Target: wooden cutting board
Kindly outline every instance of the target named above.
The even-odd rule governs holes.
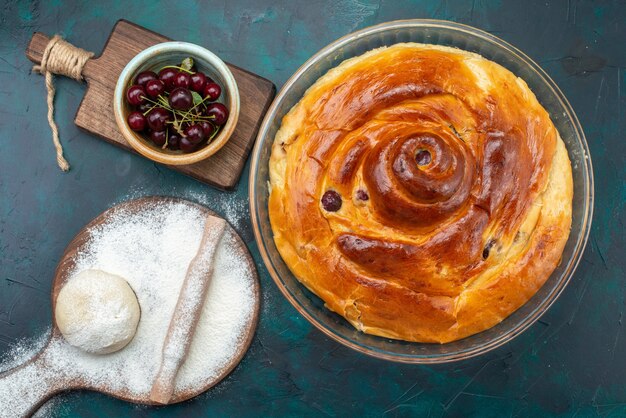
[[[113,111],[113,96],[116,83],[123,68],[136,54],[152,45],[171,40],[163,36],[128,21],[118,20],[100,56],[89,59],[82,71],[87,84],[87,90],[74,119],[77,126],[131,152],[135,152],[118,130]],[[190,165],[169,167],[215,187],[228,190],[234,189],[255,139],[258,129],[268,107],[274,97],[276,89],[271,81],[235,66],[227,63],[235,78],[239,89],[241,102],[240,115],[234,134],[222,149],[206,160]],[[49,37],[41,33],[34,33],[26,51],[27,58],[39,65]]]

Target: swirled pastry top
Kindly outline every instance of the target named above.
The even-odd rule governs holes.
[[[417,44],[401,44],[377,49],[342,63],[317,81],[284,118],[275,139],[269,164],[271,185],[269,213],[277,249],[295,276],[326,303],[327,307],[343,316],[359,330],[380,336],[422,342],[450,342],[495,326],[528,300],[548,278],[560,259],[571,225],[572,177],[567,151],[548,115],[524,81],[503,67],[476,54],[440,46]]]

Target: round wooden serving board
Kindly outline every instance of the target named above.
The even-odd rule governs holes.
[[[46,372],[46,356],[56,340],[63,338],[56,325],[54,314],[57,296],[74,269],[77,257],[90,241],[89,230],[107,222],[120,210],[132,213],[137,213],[150,206],[174,203],[181,203],[195,207],[207,215],[218,216],[202,205],[181,199],[165,197],[146,197],[122,203],[107,210],[93,220],[80,231],[67,247],[56,269],[51,291],[52,301],[53,325],[50,338],[42,350],[23,364],[0,374],[0,405],[2,405],[3,393],[16,393],[16,385],[23,385],[23,393],[34,401],[26,409],[22,411],[8,411],[11,416],[30,416],[48,399],[59,392],[72,389],[84,389],[98,391],[126,401],[144,404],[154,404],[149,398],[149,391],[145,393],[135,393],[124,390],[115,390],[104,381],[94,385],[81,378],[81,370],[77,369],[63,376],[56,371]],[[203,385],[182,391],[176,390],[169,404],[185,401],[200,394],[215,385],[230,373],[242,359],[250,345],[258,322],[260,302],[260,291],[255,264],[246,246],[234,229],[228,224],[227,229],[233,236],[233,249],[246,264],[251,275],[254,288],[255,302],[252,314],[233,358],[215,377],[207,377]],[[34,387],[20,377],[20,373],[25,373],[34,366],[38,366],[42,370],[37,377],[50,383],[41,388]],[[54,344],[56,352],[70,346],[66,344]],[[136,362],[145,362],[149,359],[138,358]],[[106,355],[102,355],[102,361],[106,362]],[[62,351],[53,355],[65,355]],[[13,390],[9,391],[5,390],[9,385]],[[0,412],[0,417],[6,416]]]

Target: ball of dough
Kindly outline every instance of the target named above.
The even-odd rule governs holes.
[[[140,310],[136,295],[125,279],[119,276],[98,270],[85,270],[70,279],[62,288],[56,300],[55,315],[57,326],[69,344],[95,354],[105,354],[117,351],[126,346],[134,337],[140,316]]]

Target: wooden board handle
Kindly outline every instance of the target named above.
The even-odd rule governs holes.
[[[26,55],[29,60],[38,65],[40,64],[46,47],[48,43],[51,38],[44,34],[39,32],[35,32],[32,37],[27,47],[26,51]]]
[[[28,59],[37,65],[41,64],[44,52],[51,38],[47,35],[39,32],[35,32],[32,37],[26,49],[26,55]],[[83,70],[83,75],[93,64],[92,59],[88,59]]]
[[[45,366],[44,355],[40,353],[24,364],[13,369],[0,373],[0,418],[9,417],[29,417],[47,400],[55,394],[68,388],[69,382],[65,381],[65,376]]]

